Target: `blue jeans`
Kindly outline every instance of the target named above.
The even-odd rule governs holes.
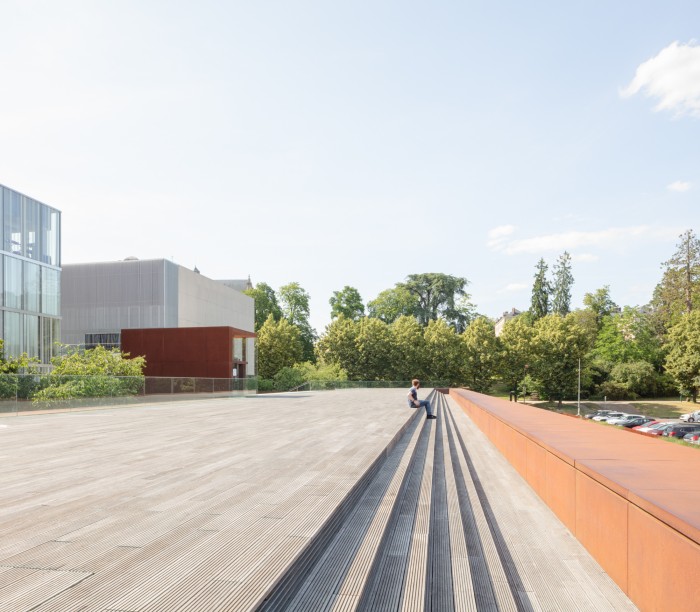
[[[419,406],[420,407],[425,407],[426,413],[426,415],[432,415],[432,409],[429,401],[427,400],[418,400]]]

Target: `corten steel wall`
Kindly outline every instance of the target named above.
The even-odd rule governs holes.
[[[700,451],[630,432],[463,390],[452,389],[449,393],[616,582],[642,610],[698,610],[697,583],[700,568]]]
[[[234,338],[255,338],[254,333],[229,327],[189,327],[191,328],[129,329],[122,329],[122,350],[133,356],[145,356],[146,360],[145,376],[221,378],[231,378],[234,364],[232,347]],[[238,372],[242,377],[245,372]]]

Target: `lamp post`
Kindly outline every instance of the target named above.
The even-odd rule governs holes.
[[[581,359],[579,356],[578,363],[578,379],[577,402],[577,415],[580,419],[581,414],[580,413],[580,406],[581,384]]]

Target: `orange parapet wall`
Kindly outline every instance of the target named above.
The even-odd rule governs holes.
[[[642,610],[698,610],[697,577],[700,570],[700,451],[580,419],[568,418],[562,415],[461,389],[450,389],[450,395],[479,427],[616,582]]]

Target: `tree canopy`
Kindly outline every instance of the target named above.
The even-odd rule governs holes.
[[[398,283],[396,287],[401,287],[416,299],[415,315],[420,323],[425,326],[431,321],[442,319],[458,331],[462,331],[473,316],[474,306],[468,301],[470,297],[466,291],[467,279],[440,273],[410,274],[403,283]],[[460,297],[466,299],[460,301]]]
[[[547,277],[548,266],[542,258],[537,263],[531,295],[531,304],[530,311],[534,321],[546,316],[550,311],[549,297],[551,292],[551,287]]]
[[[353,320],[357,320],[364,316],[364,305],[360,293],[356,288],[346,285],[341,291],[334,291],[329,301],[331,308],[331,319],[341,315]]]

